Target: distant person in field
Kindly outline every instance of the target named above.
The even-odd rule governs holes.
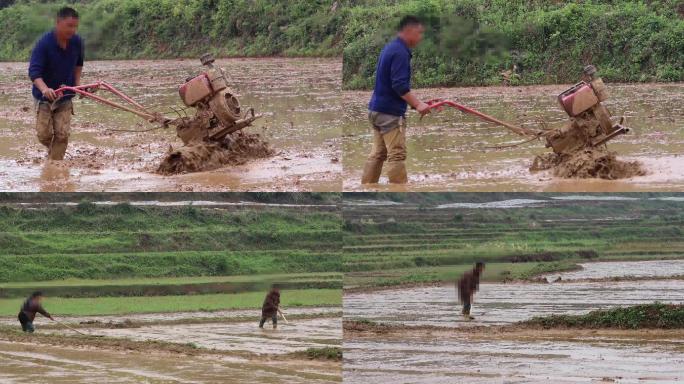
[[[49,160],[64,160],[70,134],[70,125],[73,112],[72,98],[74,94],[66,94],[60,99],[54,91],[64,85],[69,86],[80,86],[81,75],[84,62],[84,47],[82,39],[76,34],[79,24],[79,15],[73,8],[65,7],[58,11],[53,31],[44,34],[37,42],[32,51],[28,72],[29,77],[33,84],[32,93],[36,108],[36,133],[39,141],[47,148]]]
[[[397,37],[387,44],[380,54],[376,70],[376,79],[374,91],[369,104],[369,118],[373,131],[373,147],[365,165],[361,184],[373,184],[378,183],[384,164],[387,160],[386,172],[390,183],[397,184],[404,184],[408,183],[408,177],[405,162],[407,156],[405,135],[406,125],[405,114],[409,105],[423,115],[429,114],[429,106],[417,98],[411,91],[411,67],[412,49],[418,46],[422,40],[425,28],[420,20],[413,16],[406,16],[399,22]]]
[[[274,285],[265,298],[262,307],[262,314],[259,326],[259,328],[263,328],[266,321],[270,318],[272,320],[273,330],[277,328],[278,317],[278,313],[280,309],[280,291],[278,287]]]
[[[480,279],[485,267],[484,262],[477,262],[475,266],[472,270],[465,273],[458,281],[456,285],[460,301],[463,306],[462,314],[465,320],[472,320],[475,318],[470,315],[471,308],[473,301],[474,294],[478,291]]]
[[[34,292],[25,300],[21,307],[18,315],[18,319],[24,332],[31,333],[35,331],[33,324],[37,313],[38,313],[52,320],[54,320],[50,314],[42,307],[42,302],[43,296],[41,292]]]

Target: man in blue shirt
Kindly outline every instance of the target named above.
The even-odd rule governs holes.
[[[71,86],[79,86],[84,58],[84,49],[82,40],[76,33],[79,22],[79,15],[73,8],[65,7],[58,11],[54,29],[41,37],[35,45],[32,51],[28,72],[30,78],[33,84],[32,93],[36,102],[37,116],[36,130],[39,141],[48,148],[48,158],[52,160],[63,160],[66,152],[70,130],[71,117],[73,110],[71,99],[74,95],[68,94],[59,98],[55,90],[64,85]]]
[[[380,55],[376,71],[376,81],[374,91],[369,104],[369,119],[373,128],[374,138],[373,149],[365,165],[361,184],[373,184],[378,182],[381,174],[384,162],[387,161],[387,173],[390,183],[399,184],[406,184],[408,180],[405,164],[406,155],[405,134],[405,116],[408,104],[422,115],[429,113],[429,106],[425,103],[420,101],[411,91],[411,49],[415,48],[423,39],[424,27],[418,18],[411,16],[407,16],[400,20],[397,37],[386,45]]]

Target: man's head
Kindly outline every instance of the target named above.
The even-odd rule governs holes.
[[[78,28],[79,22],[79,16],[76,10],[70,7],[63,7],[58,11],[55,24],[55,31],[59,39],[67,40],[73,37],[76,33]]]
[[[474,270],[479,274],[480,274],[484,271],[485,267],[485,264],[482,262],[476,262]]]
[[[271,289],[271,291],[276,293],[280,293],[280,287],[277,285],[273,285]]]
[[[398,26],[398,35],[410,48],[414,48],[419,45],[422,40],[425,29],[421,21],[417,17],[408,15],[402,18]]]
[[[37,303],[41,303],[43,296],[42,292],[38,291],[34,292],[33,292],[30,297],[33,302]]]

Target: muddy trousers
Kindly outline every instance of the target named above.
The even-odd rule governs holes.
[[[405,163],[407,155],[405,133],[405,118],[394,116],[376,112],[369,112],[369,119],[373,127],[373,147],[365,165],[362,180],[362,184],[373,184],[378,183],[384,163],[387,162],[386,172],[390,183],[399,184],[406,184],[408,181]]]
[[[259,327],[262,328],[263,328],[264,325],[268,318],[268,316],[262,316],[260,322]],[[274,327],[277,326],[278,318],[277,319],[277,314],[275,314],[271,316],[271,319]]]
[[[22,331],[28,333],[32,333],[34,332],[34,328],[33,323],[24,312],[20,312],[18,315],[18,319],[21,325],[22,329]]]
[[[37,102],[36,109],[36,133],[39,140],[48,150],[48,158],[52,160],[63,160],[67,149],[70,130],[71,117],[73,113],[73,105],[71,100],[66,100],[53,104],[43,101]]]

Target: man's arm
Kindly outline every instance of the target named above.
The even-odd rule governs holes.
[[[391,70],[392,88],[410,106],[422,115],[429,114],[429,106],[421,101],[411,92],[410,85],[410,64],[408,56],[400,54],[393,58],[391,66]]]
[[[31,55],[28,73],[32,82],[42,94],[46,98],[51,101],[54,101],[57,97],[56,93],[46,85],[42,77],[46,66],[47,57],[42,43],[40,40],[34,48]]]
[[[77,66],[75,69],[74,73],[75,79],[75,86],[79,86],[81,83],[81,78],[83,66]]]
[[[52,320],[53,320],[52,316],[41,306],[38,306],[36,310],[36,312],[37,312],[46,317]]]

